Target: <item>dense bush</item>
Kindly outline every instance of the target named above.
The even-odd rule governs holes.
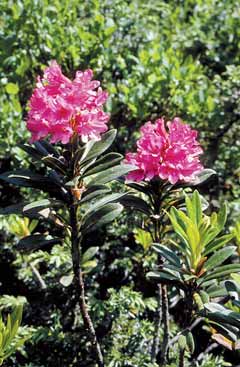
[[[113,146],[115,151],[123,154],[133,148],[139,135],[139,127],[145,122],[164,115],[168,120],[177,115],[198,130],[204,151],[203,161],[206,167],[214,169],[218,174],[198,188],[210,203],[209,212],[216,211],[227,201],[229,214],[223,235],[233,232],[235,236],[231,240],[231,245],[239,245],[239,185],[240,172],[239,113],[240,75],[239,58],[240,8],[237,0],[220,1],[214,0],[159,1],[121,0],[61,1],[3,0],[1,5],[0,26],[0,117],[1,121],[0,142],[0,173],[12,169],[34,167],[25,151],[20,149],[20,144],[26,142],[30,136],[26,129],[27,104],[38,76],[53,58],[61,65],[65,74],[72,78],[76,70],[93,69],[95,76],[109,93],[107,109],[111,114],[110,127],[117,128],[118,134]],[[51,234],[54,238],[64,236],[61,227],[50,226],[41,219],[36,220],[12,215],[0,218],[1,234],[0,263],[1,300],[2,310],[24,303],[23,327],[20,329],[24,339],[29,339],[19,351],[5,362],[6,366],[40,367],[45,366],[94,366],[89,354],[90,346],[86,338],[80,313],[73,296],[73,286],[69,282],[71,260],[67,244],[51,246],[31,253],[21,254],[15,246],[22,237],[38,232]],[[144,215],[132,210],[126,210],[114,223],[89,234],[84,243],[85,248],[95,248],[96,252],[85,263],[87,295],[93,321],[109,367],[131,366],[154,367],[150,357],[157,305],[155,284],[145,276],[156,264],[157,253],[153,252],[148,233],[143,230]],[[200,323],[192,333],[198,342],[193,356],[187,351],[186,365],[219,366],[236,365],[240,354],[236,351],[228,351],[218,344],[208,354],[203,352],[211,344],[211,323],[207,327]],[[45,194],[14,186],[0,181],[1,207],[17,203],[24,199],[33,201],[46,198]],[[185,297],[179,298],[174,287],[170,293],[170,337],[175,337],[184,325],[181,315]],[[169,366],[176,366],[178,362],[178,345],[169,356]],[[230,300],[224,307],[239,312],[239,306]],[[110,185],[116,193],[122,186],[117,181]],[[231,258],[234,264],[240,261],[236,252]],[[213,317],[214,309],[208,309],[209,321]],[[79,353],[84,361],[80,365],[76,358]],[[44,175],[44,170],[40,165],[36,168]]]

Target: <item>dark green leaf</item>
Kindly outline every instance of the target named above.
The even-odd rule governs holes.
[[[121,164],[108,169],[105,171],[98,174],[90,181],[89,186],[95,185],[96,183],[99,184],[105,184],[112,181],[117,179],[131,171],[136,169],[131,165],[127,165]]]
[[[5,208],[0,208],[0,215],[4,215],[17,214],[22,214],[23,208],[23,207],[28,204],[24,202],[25,203],[14,204],[9,206],[3,207]]]
[[[20,148],[30,155],[33,158],[37,160],[41,160],[44,155],[43,154],[43,153],[38,151],[38,150],[27,144],[24,144],[20,146]],[[47,153],[46,154],[47,156]]]
[[[46,236],[38,234],[34,234],[36,235],[32,235],[22,238],[17,245],[17,249],[21,251],[29,252],[37,250],[44,247],[48,245],[53,245],[61,243],[61,239],[59,238],[52,238],[50,235]]]
[[[204,275],[198,280],[199,284],[201,284],[210,280],[220,278],[235,272],[240,272],[240,264],[228,264],[230,265],[225,265],[218,267],[208,275]]]
[[[82,158],[80,161],[81,164],[86,161],[88,161],[96,157],[97,157],[106,151],[112,144],[116,136],[117,131],[114,129],[115,130],[110,130],[105,133],[101,135],[101,140],[95,142],[91,141],[86,145],[86,150],[88,150],[87,154],[83,154]],[[89,148],[90,145],[90,150]]]
[[[46,140],[42,140],[34,143],[34,145],[39,148],[38,149],[43,151],[43,150],[47,152],[49,154],[47,155],[52,155],[58,158],[59,156],[59,154],[56,148]]]
[[[212,252],[213,252],[222,247],[226,244],[233,238],[233,234],[228,234],[217,238],[212,241],[207,245],[203,254],[203,256],[205,256]]]
[[[230,246],[220,250],[215,253],[205,262],[204,267],[207,271],[208,271],[215,268],[219,265],[221,264],[233,254],[236,248],[234,247],[236,246]]]
[[[83,234],[86,234],[87,232],[95,230],[103,225],[104,225],[112,221],[122,212],[123,208],[124,207],[120,204],[116,203],[109,203],[104,206],[99,208],[95,211],[90,213],[89,215],[84,218],[82,228]]]
[[[67,168],[65,164],[60,161],[62,160],[55,158],[57,157],[50,156],[46,156],[44,157],[40,160],[48,166],[48,167],[52,168],[58,172],[65,175],[67,170]]]
[[[152,214],[152,210],[149,204],[141,198],[138,197],[131,194],[127,194],[126,196],[121,199],[121,203],[126,207],[135,210],[139,211],[149,216],[150,215]]]
[[[23,215],[34,218],[40,216],[46,217],[46,212],[43,211],[48,208],[50,213],[50,209],[53,208],[62,207],[63,205],[63,203],[59,201],[51,199],[42,199],[44,200],[39,200],[26,205],[23,208]]]
[[[120,199],[127,195],[127,193],[112,193],[114,194],[107,195],[105,196],[101,199],[93,203],[89,208],[85,214],[87,216],[91,214],[91,213],[95,211],[99,208],[109,203],[117,202],[121,200]]]
[[[56,185],[55,184],[50,178],[42,176],[42,175],[26,170],[22,170],[18,169],[20,170],[6,172],[0,175],[0,179],[1,179],[9,183],[19,186],[27,187],[31,187],[43,190],[44,191],[51,191],[56,189]]]
[[[82,198],[80,203],[84,203],[94,199],[97,197],[108,193],[112,191],[107,187],[103,185],[96,185],[90,187],[82,194]]]
[[[122,160],[123,156],[117,153],[110,153],[103,156],[99,159],[90,165],[84,172],[83,177],[89,176],[106,170],[107,169],[115,166]]]
[[[162,245],[157,243],[153,243],[153,249],[163,257],[169,261],[169,263],[179,268],[181,268],[181,263],[179,258],[180,257],[176,255],[175,252],[165,246]]]

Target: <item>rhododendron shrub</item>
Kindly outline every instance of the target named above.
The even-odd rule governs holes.
[[[108,184],[129,172],[133,167],[126,165],[120,164],[123,157],[117,153],[106,153],[116,136],[116,130],[106,131],[109,115],[103,111],[103,105],[107,98],[107,93],[101,90],[99,81],[92,80],[93,74],[92,70],[78,71],[73,82],[63,75],[60,68],[56,62],[52,62],[50,66],[44,72],[43,78],[38,78],[37,86],[30,100],[27,127],[32,134],[31,142],[33,145],[25,144],[21,147],[34,159],[30,170],[20,169],[2,174],[0,178],[12,184],[41,190],[49,195],[48,199],[28,203],[24,202],[16,206],[4,208],[4,213],[21,214],[25,217],[43,219],[63,230],[64,238],[58,238],[45,234],[29,234],[20,240],[17,248],[21,251],[34,251],[49,245],[71,243],[68,247],[69,255],[72,259],[72,268],[67,277],[69,286],[73,281],[73,297],[78,302],[88,342],[86,347],[90,352],[91,363],[100,367],[104,366],[103,356],[94,326],[89,313],[85,295],[84,270],[84,261],[88,263],[88,267],[96,263],[83,259],[91,260],[98,248],[84,248],[84,242],[90,233],[116,219],[124,207],[120,201],[128,196],[127,192],[112,194]],[[50,143],[60,142],[68,145],[61,145],[58,150],[46,140],[41,139],[50,137]],[[39,171],[39,161],[45,168],[45,174]],[[58,211],[66,211],[66,215],[61,215]]]
[[[183,123],[179,118],[175,118],[171,121],[165,123],[163,118],[159,118],[155,123],[147,122],[140,130],[141,136],[137,143],[137,151],[134,153],[126,153],[125,162],[133,165],[137,168],[126,176],[126,183],[131,187],[145,195],[139,199],[135,209],[145,213],[146,215],[145,220],[141,223],[142,229],[149,233],[155,244],[157,243],[161,244],[168,240],[168,234],[166,229],[169,224],[169,220],[167,213],[171,207],[180,205],[184,200],[184,194],[183,187],[195,185],[203,181],[213,173],[211,170],[204,170],[200,160],[200,156],[203,152],[202,148],[197,140],[197,131],[191,129],[189,125]],[[160,280],[157,286],[158,303],[161,305],[161,309],[156,316],[155,335],[153,336],[151,358],[153,363],[156,361],[157,355],[161,366],[166,365],[169,345],[169,325],[168,302],[168,291],[165,283]],[[159,251],[158,256],[158,269],[164,269],[165,259]],[[163,337],[161,341],[159,340],[160,330],[161,326],[163,329]]]
[[[100,139],[100,135],[107,130],[107,123],[110,115],[103,111],[103,106],[107,99],[108,94],[100,88],[100,81],[92,80],[94,72],[90,69],[83,71],[77,71],[73,81],[64,76],[59,65],[56,61],[52,61],[51,65],[46,69],[42,78],[38,77],[36,87],[30,100],[27,127],[32,135],[31,141],[33,142],[42,139],[49,135],[52,143],[60,141],[64,144],[68,143],[74,133],[78,134],[84,143],[90,139]]]
[[[94,80],[92,71],[77,72],[73,81],[64,76],[57,62],[52,62],[38,81],[30,101],[26,128],[32,133],[31,144],[25,144],[21,147],[32,159],[30,169],[22,168],[1,174],[0,179],[12,184],[39,190],[45,193],[44,200],[20,203],[2,209],[4,214],[18,214],[31,219],[41,219],[49,222],[46,230],[43,234],[35,233],[35,227],[22,236],[17,246],[19,251],[27,251],[44,250],[45,246],[62,245],[73,262],[59,278],[62,285],[71,287],[73,307],[78,303],[85,332],[86,348],[81,354],[77,348],[73,360],[80,363],[78,355],[88,355],[91,365],[105,366],[104,356],[88,309],[84,278],[93,267],[97,273],[95,256],[99,248],[89,246],[88,241],[94,231],[116,219],[125,206],[142,213],[141,222],[142,237],[147,232],[147,240],[150,244],[144,247],[148,252],[152,247],[158,252],[155,258],[158,271],[150,273],[150,278],[157,282],[159,307],[156,316],[155,330],[150,346],[152,366],[157,361],[160,366],[166,365],[169,347],[168,285],[174,284],[175,288],[186,294],[190,305],[186,308],[190,319],[195,313],[194,302],[195,292],[203,290],[203,279],[208,281],[216,261],[215,255],[207,260],[208,253],[228,242],[229,237],[218,237],[226,221],[226,209],[206,219],[202,212],[201,197],[196,191],[185,199],[186,208],[182,209],[186,193],[184,189],[188,185],[188,190],[207,179],[214,172],[204,169],[200,161],[200,157],[203,151],[197,139],[197,132],[177,118],[166,123],[162,117],[154,123],[148,121],[141,129],[141,136],[137,143],[136,153],[128,153],[124,159],[119,153],[107,152],[116,137],[116,130],[108,130],[109,115],[102,110],[108,94],[103,92],[98,81]],[[115,180],[123,181],[125,176],[127,185],[136,191],[112,193],[110,183]],[[184,242],[180,252],[176,244],[174,253],[169,238],[170,224]],[[225,250],[218,255],[222,261],[228,258]],[[62,237],[56,237],[55,227],[58,227]],[[149,266],[150,262],[143,262],[142,269]],[[98,325],[103,327],[104,321],[98,320]],[[50,143],[61,143],[58,148]],[[227,252],[233,253],[234,248],[228,248]],[[230,270],[238,271],[239,267]],[[185,326],[189,328],[189,321]]]
[[[165,124],[164,119],[160,118],[154,123],[148,122],[140,129],[141,133],[141,137],[137,142],[137,153],[128,153],[126,156],[126,162],[130,163],[139,168],[135,171],[131,172],[127,177],[129,181],[148,181],[154,178],[158,177],[164,180],[168,180],[172,185],[179,181],[188,182],[195,180],[197,174],[203,170],[203,166],[200,162],[199,157],[203,152],[197,140],[197,131],[191,129],[189,125],[183,123],[179,118],[175,118]]]

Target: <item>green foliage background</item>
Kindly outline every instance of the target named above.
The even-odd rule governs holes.
[[[26,156],[18,147],[19,143],[26,141],[29,136],[25,127],[27,104],[37,77],[52,59],[56,59],[66,74],[71,77],[77,69],[92,68],[96,77],[110,94],[107,108],[111,115],[111,126],[118,128],[118,137],[115,148],[122,153],[132,148],[138,135],[138,129],[145,121],[162,116],[169,118],[179,116],[198,130],[205,153],[203,159],[206,166],[218,171],[218,178],[202,190],[210,199],[212,206],[218,208],[221,201],[228,200],[230,211],[229,226],[239,219],[240,138],[240,65],[240,9],[238,0],[176,0],[162,1],[92,0],[86,1],[68,0],[2,0],[0,19],[0,171],[26,165]],[[88,286],[95,296],[90,301],[96,322],[103,318],[105,326],[99,326],[110,367],[130,366],[151,367],[145,348],[153,330],[153,312],[156,307],[151,297],[155,294],[152,286],[145,281],[142,268],[152,263],[152,258],[144,255],[144,250],[135,240],[129,229],[133,231],[135,218],[127,216],[106,232],[102,231],[97,240],[89,238],[89,244],[97,246],[103,244],[103,251],[98,259],[98,274],[93,270]],[[77,336],[82,327],[77,310],[71,308],[70,290],[59,283],[60,272],[65,269],[68,258],[63,249],[56,247],[46,254],[40,251],[23,259],[13,248],[18,236],[7,219],[0,219],[2,229],[0,255],[1,294],[21,295],[27,298],[25,321],[33,331],[32,344],[15,357],[9,360],[7,366],[75,366],[72,356],[77,350],[88,349],[84,336],[80,348]],[[2,206],[19,201],[23,192],[0,183]],[[40,290],[29,265],[31,261],[39,269],[48,285],[47,291]],[[207,360],[205,366],[225,365],[220,362]],[[43,353],[42,348],[47,348],[49,353]],[[76,333],[72,333],[72,323],[75,327]],[[123,306],[127,301],[132,300],[129,305]],[[83,359],[87,356],[83,350]]]

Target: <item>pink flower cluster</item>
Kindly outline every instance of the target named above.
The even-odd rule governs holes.
[[[32,133],[32,142],[43,138],[50,134],[52,143],[60,141],[64,144],[68,143],[72,135],[76,133],[85,141],[92,139],[99,139],[101,134],[107,130],[107,123],[109,119],[109,115],[103,111],[102,106],[106,102],[108,95],[100,87],[100,82],[96,80],[92,80],[93,74],[92,70],[81,71],[77,71],[74,80],[72,81],[62,74],[61,69],[56,61],[52,61],[50,67],[46,68],[42,79],[38,76],[37,85],[30,100],[30,108],[28,116],[27,125],[28,130]]]
[[[127,177],[127,181],[135,181],[150,180],[156,177],[159,177],[164,180],[168,180],[172,185],[179,181],[188,182],[194,179],[196,175],[203,169],[198,156],[203,152],[197,140],[197,131],[191,129],[188,125],[183,123],[179,118],[175,118],[167,123],[168,132],[166,129],[164,119],[160,118],[155,123],[147,122],[141,129],[141,137],[137,142],[137,153],[127,153],[124,163],[129,163],[134,165],[139,168],[129,173]]]

